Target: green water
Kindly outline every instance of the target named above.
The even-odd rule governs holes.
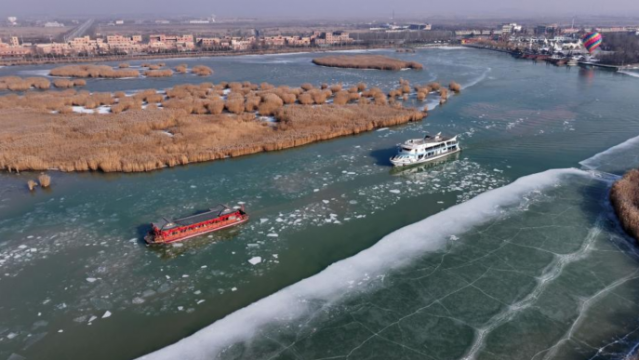
[[[0,358],[55,359],[131,359],[163,348],[214,324],[183,342],[147,357],[171,359],[254,358],[309,359],[329,358],[542,359],[622,358],[637,342],[637,259],[633,243],[620,232],[605,199],[612,176],[639,164],[639,140],[606,152],[614,146],[639,135],[638,102],[639,78],[576,68],[560,68],[513,59],[503,54],[467,49],[427,49],[414,54],[389,54],[424,63],[425,71],[386,72],[321,68],[310,64],[311,54],[172,60],[168,64],[206,64],[216,71],[208,81],[246,81],[298,85],[304,82],[354,84],[361,81],[389,90],[402,77],[414,83],[457,81],[467,88],[444,106],[433,109],[425,121],[290,150],[142,174],[52,174],[53,188],[29,194],[25,184],[34,174],[1,174],[0,184]],[[140,241],[149,223],[164,215],[183,215],[222,202],[234,206],[244,204],[252,217],[247,225],[184,242],[181,247],[149,248]],[[442,163],[401,172],[391,171],[387,160],[397,143],[426,133],[460,134],[463,153]],[[86,88],[95,91],[162,89],[179,83],[203,81],[195,76],[176,76],[166,79],[90,80]],[[35,75],[46,68],[0,68],[0,74]],[[514,192],[513,181],[529,174],[532,185]],[[599,170],[591,173],[563,170],[548,176],[546,169],[583,168]],[[401,231],[396,230],[434,215],[438,216]],[[497,188],[494,198],[476,197]],[[248,263],[254,256],[262,259],[257,265]],[[433,99],[418,106],[434,106]]]

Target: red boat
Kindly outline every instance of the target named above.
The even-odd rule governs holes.
[[[245,212],[243,207],[240,209],[232,209],[224,205],[219,205],[208,210],[183,218],[171,220],[165,218],[152,224],[152,228],[144,238],[147,243],[152,244],[164,244],[182,241],[197,236],[241,224],[249,220],[249,215]]]

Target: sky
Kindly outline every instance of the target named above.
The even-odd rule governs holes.
[[[74,15],[120,15],[124,14],[193,15],[203,16],[213,13],[220,17],[287,18],[313,19],[324,18],[352,18],[378,17],[389,18],[394,10],[397,18],[405,17],[460,16],[506,16],[511,15],[523,17],[545,15],[595,15],[600,14],[634,16],[639,16],[639,0],[538,0],[532,1],[512,0],[322,0],[141,0],[0,0],[0,17],[10,16],[47,15],[53,16]]]

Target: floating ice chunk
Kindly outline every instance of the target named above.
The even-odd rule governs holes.
[[[208,267],[206,266],[208,265],[204,265],[200,267],[203,269]]]
[[[278,237],[278,234],[276,233],[271,233],[267,234],[267,237]]]
[[[387,127],[383,127],[385,128],[381,128],[377,130],[379,132],[389,130],[389,128]]]
[[[278,254],[272,254],[273,257],[277,259],[278,258]]]
[[[239,205],[243,205],[246,203],[242,201],[239,201],[238,203]]]
[[[58,333],[63,333],[64,331],[65,330],[62,329],[58,330]]]
[[[201,290],[198,290],[193,293],[196,295],[197,295],[201,294]]]
[[[190,188],[194,189],[198,187],[196,185],[192,185],[191,184]]]
[[[188,278],[190,276],[186,274],[185,274],[181,276],[184,278]]]
[[[265,223],[269,221],[267,218],[261,218],[260,221],[261,224]]]
[[[437,201],[437,204],[444,204],[444,202],[442,201]]]
[[[92,283],[98,280],[96,278],[88,277],[90,278],[86,278],[86,281],[90,283]]]
[[[16,333],[11,333],[7,335],[8,340],[9,339],[12,339],[18,336],[17,335]]]
[[[261,263],[262,259],[262,258],[258,256],[259,257],[254,257],[248,260],[248,262],[252,264],[252,265],[256,265],[260,263]]]
[[[318,192],[321,190],[317,189],[314,189],[314,192]]]
[[[198,305],[206,301],[203,299],[199,299],[201,300],[198,300],[196,304]]]
[[[183,311],[184,307],[183,306],[179,306],[177,307],[178,311]]]
[[[399,194],[400,192],[400,190],[396,189],[393,189],[391,190],[388,191],[395,194]]]
[[[25,245],[21,245],[17,248],[22,249],[24,249],[28,247]],[[34,236],[28,236],[30,237],[26,237],[28,238],[32,238]]]
[[[454,235],[453,235],[451,235],[449,239],[453,241],[460,239],[456,236]]]
[[[132,301],[132,303],[138,305],[143,303],[146,301],[143,298],[139,297],[135,297]]]
[[[90,323],[98,318],[96,317],[98,316],[92,316],[90,317],[88,322]]]
[[[233,292],[237,291],[237,289],[238,288],[234,287],[230,290]]]
[[[331,201],[327,200],[322,200],[322,202],[325,204],[327,204]]]
[[[111,312],[107,310],[103,315],[102,317],[103,319],[108,318],[113,314]]]
[[[185,245],[182,243],[175,243],[171,245],[173,246],[171,247],[177,248],[182,247]]]

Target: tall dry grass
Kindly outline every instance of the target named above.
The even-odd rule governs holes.
[[[181,64],[175,67],[175,72],[182,74],[186,74],[188,71],[188,65],[186,64]]]
[[[209,76],[213,74],[213,70],[210,67],[202,65],[197,65],[192,68],[192,73],[197,75],[200,76]],[[251,87],[251,85],[248,86]]]
[[[27,91],[32,89],[37,90],[46,90],[50,88],[51,84],[49,80],[45,78],[41,77],[31,77],[23,78],[16,76],[7,76],[5,77],[0,77],[0,90],[7,90],[19,92]]]
[[[457,94],[461,92],[462,88],[460,84],[454,81],[451,81],[449,85],[449,89]]]
[[[113,69],[112,67],[104,65],[68,65],[56,68],[55,68],[50,71],[50,76],[52,76],[86,78],[116,78],[139,77],[139,71],[132,69]]]
[[[51,184],[51,178],[50,176],[43,173],[42,173],[38,176],[38,180],[39,184],[42,188],[46,188],[50,186]]]
[[[129,63],[120,63],[118,66],[118,68],[123,69],[129,68],[130,67]]]
[[[54,80],[53,84],[55,88],[62,89],[73,88],[75,85],[73,81],[66,79],[57,79],[55,80]]]
[[[258,111],[260,115],[269,116],[273,115],[276,111],[280,109],[284,104],[283,100],[277,95],[273,93],[268,93],[263,95],[262,102],[258,107]]]
[[[312,107],[299,105],[280,107],[274,112],[279,120],[276,126],[265,126],[251,113],[239,115],[189,115],[181,109],[147,110],[131,110],[123,113],[106,115],[72,114],[63,117],[34,109],[16,107],[6,108],[0,107],[0,160],[0,169],[26,170],[99,171],[111,172],[115,171],[130,172],[147,171],[184,164],[284,149],[314,142],[371,130],[377,127],[389,126],[422,119],[426,115],[418,111],[375,106],[363,103],[359,105],[325,105]],[[206,103],[207,108],[221,100],[194,99],[195,103]],[[118,105],[136,100],[131,98],[120,98]],[[264,103],[279,102],[270,94]],[[165,131],[169,132],[175,136],[167,136]]]
[[[238,93],[230,93],[227,98],[225,106],[226,110],[234,114],[239,114],[243,113],[245,108],[244,101],[244,96]]]
[[[165,77],[169,77],[173,76],[173,71],[169,69],[165,69],[161,70],[148,70],[143,73],[147,77],[156,78]]]
[[[423,69],[423,65],[416,62],[405,61],[380,55],[332,55],[313,59],[313,63],[323,66],[346,68],[367,69],[388,70],[392,70],[396,71],[404,69],[412,69],[419,70]]]
[[[616,214],[624,230],[637,241],[639,241],[639,170],[634,169],[628,172],[619,180],[613,185],[610,194],[610,199]]]

